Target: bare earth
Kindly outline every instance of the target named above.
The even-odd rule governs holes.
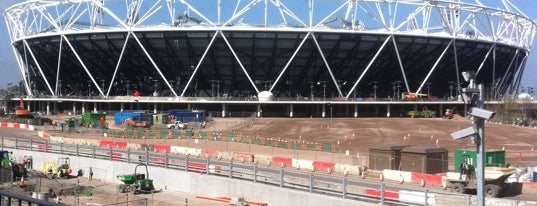
[[[121,139],[103,136],[99,130],[83,128],[78,129],[79,133],[70,134],[62,133],[49,125],[41,128],[54,136],[88,139],[98,139],[148,144],[162,144],[193,147],[220,151],[241,152],[307,159],[337,163],[365,164],[365,158],[356,162],[358,156],[366,156],[370,147],[386,143],[406,143],[414,146],[427,145],[443,147],[447,149],[452,157],[455,149],[464,148],[474,148],[470,138],[456,141],[451,138],[450,133],[471,126],[472,122],[462,117],[458,116],[453,119],[432,118],[428,119],[410,118],[276,118],[215,118],[209,122],[204,130],[214,134],[232,132],[249,136],[258,136],[264,138],[278,139],[282,141],[325,142],[339,143],[340,149],[334,153],[306,151],[302,150],[290,150],[272,147],[244,144],[233,142],[205,141],[195,141],[191,139]],[[537,155],[532,148],[536,147],[537,129],[533,128],[486,123],[486,149],[506,149],[506,162],[519,166],[530,165],[537,166]],[[70,195],[61,196],[64,203],[75,206],[78,201],[87,203],[91,202],[96,203],[101,200],[107,203],[114,201],[131,201],[135,198],[147,198],[148,205],[159,204],[167,205],[166,196],[180,197],[181,204],[185,199],[189,198],[189,205],[226,205],[221,203],[197,199],[194,194],[179,193],[168,191],[154,196],[148,195],[138,195],[134,197],[129,197],[124,194],[117,194],[115,185],[101,182],[88,182],[86,178],[81,178],[81,185],[89,187],[93,192],[92,196],[82,195],[78,197]],[[64,188],[71,189],[76,186],[76,177],[67,182],[45,181],[41,184],[46,187],[56,184],[61,184]],[[129,203],[133,205],[145,205],[144,201]],[[453,169],[453,158],[450,162],[450,169]],[[111,129],[122,129],[118,125]],[[27,182],[37,181],[35,177]],[[12,185],[9,189],[19,188]],[[151,129],[159,129],[158,125]]]

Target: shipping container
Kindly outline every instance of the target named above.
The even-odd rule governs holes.
[[[181,121],[186,123],[191,122],[201,122],[205,121],[206,112],[205,111],[197,110],[191,110],[193,111],[188,110],[176,109],[172,109],[174,110],[170,110],[170,121],[174,121],[176,120]]]
[[[117,125],[121,125],[123,124],[125,120],[130,118],[132,119],[136,119],[137,117],[138,116],[142,114],[144,112],[138,111],[123,111],[125,112],[121,112],[115,113],[115,124]]]
[[[390,144],[386,144],[373,147],[369,148],[369,168],[375,170],[381,170],[385,169],[398,170],[399,168],[401,157],[401,150],[406,147],[411,146],[407,144],[391,143]]]
[[[405,171],[416,172],[430,174],[443,173],[448,171],[448,152],[445,148],[441,148],[432,146],[415,146],[413,147],[406,147],[401,150],[400,170]]]
[[[455,150],[455,161],[454,163],[455,171],[459,172],[460,170],[460,165],[464,162],[462,161],[467,161],[471,166],[472,164],[475,168],[476,167],[477,159],[477,155],[476,150],[477,149],[474,148],[470,149],[459,149]],[[505,151],[503,150],[487,150],[485,153],[485,167],[504,167],[506,163],[505,162]]]

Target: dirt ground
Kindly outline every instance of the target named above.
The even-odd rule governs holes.
[[[162,144],[192,147],[222,151],[230,151],[283,156],[339,163],[352,163],[354,154],[366,154],[370,147],[387,143],[405,143],[414,146],[427,145],[447,148],[452,158],[455,149],[464,148],[474,148],[470,138],[454,141],[449,134],[472,125],[471,121],[459,116],[453,119],[431,118],[427,119],[413,118],[268,118],[214,118],[203,130],[213,133],[226,133],[231,131],[240,134],[292,141],[317,142],[331,142],[340,146],[340,150],[335,153],[305,151],[301,150],[290,150],[265,146],[213,141],[199,141],[195,144],[193,140],[183,139],[120,139],[109,137],[103,137],[100,130],[85,128],[78,128],[78,133],[68,134],[52,126],[46,126],[38,128],[48,132],[55,136],[62,136],[71,138],[102,139],[148,144]],[[533,151],[536,146],[537,129],[533,128],[487,123],[485,129],[487,150],[492,149],[506,149],[506,161],[514,165],[522,166],[537,165],[537,154]],[[96,181],[90,182],[81,177],[82,187],[80,196],[66,195],[60,196],[67,205],[76,205],[77,201],[94,203],[116,201],[133,201],[136,197],[142,199],[129,203],[133,205],[145,205],[145,201],[151,200],[156,204],[168,205],[164,197],[138,195],[134,197],[117,193],[117,186]],[[67,181],[45,180],[41,187],[61,188],[65,191],[71,191],[77,186],[77,177]],[[226,205],[216,202],[198,200],[192,194],[179,194],[181,200],[190,198],[190,205]],[[20,188],[15,185],[9,188],[21,190],[28,190],[28,188]],[[92,196],[86,196],[84,191],[92,191]],[[112,129],[121,129],[121,126],[113,126]],[[450,160],[451,170],[454,161]],[[33,178],[35,182],[39,178]],[[349,155],[344,155],[348,151]]]
[[[163,144],[181,146],[185,146],[222,151],[247,152],[257,154],[263,154],[295,157],[300,154],[304,158],[315,160],[323,160],[337,162],[341,155],[347,153],[351,156],[358,154],[366,154],[370,147],[388,143],[404,143],[413,146],[420,146],[424,145],[447,148],[451,157],[456,149],[476,148],[470,138],[455,141],[451,138],[450,133],[472,126],[472,121],[456,115],[454,119],[430,118],[213,118],[203,130],[215,134],[232,132],[252,137],[256,136],[281,140],[319,143],[330,142],[339,146],[339,151],[333,154],[306,151],[288,150],[263,146],[211,141],[194,144],[193,141],[173,139],[120,139],[123,141],[147,144]],[[490,122],[485,125],[485,145],[487,150],[497,150],[502,149],[506,151],[506,161],[514,165],[537,165],[537,141],[537,128],[498,124]],[[104,139],[115,140],[110,137],[106,138],[102,136],[100,130],[81,128],[80,133],[68,134],[58,134],[75,138]],[[111,129],[122,129],[122,126],[113,126],[113,120],[108,120]],[[165,129],[161,124],[150,129]]]

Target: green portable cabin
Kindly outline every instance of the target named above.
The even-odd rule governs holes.
[[[88,127],[92,127],[99,128],[105,126],[105,125],[101,125],[100,119],[103,118],[104,122],[104,124],[106,124],[106,114],[102,113],[86,113],[84,114],[83,115],[82,122],[82,126]]]
[[[470,149],[459,149],[455,150],[455,161],[454,163],[455,171],[459,172],[460,170],[460,165],[461,165],[463,161],[468,161],[467,162],[475,167],[476,167],[477,159],[477,155],[476,150],[477,149],[474,148]],[[505,165],[505,151],[503,150],[487,150],[485,153],[485,164],[484,162],[485,167],[504,167]]]
[[[169,115],[167,114],[153,114],[152,119],[153,117],[153,125],[155,125],[168,124],[169,122]]]

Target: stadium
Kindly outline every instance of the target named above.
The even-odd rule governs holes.
[[[184,0],[146,1],[139,0],[109,1],[102,0],[44,1],[27,1],[11,6],[4,14],[12,46],[19,66],[25,97],[34,110],[49,112],[51,103],[55,111],[89,111],[143,109],[158,111],[180,108],[196,109],[221,112],[221,116],[243,115],[244,110],[262,116],[325,116],[329,110],[331,116],[383,116],[408,110],[423,105],[440,112],[445,108],[461,105],[460,92],[467,84],[461,75],[462,71],[475,71],[476,82],[484,84],[485,98],[491,102],[516,95],[537,28],[536,24],[508,0],[502,0],[504,8],[492,8],[477,1],[443,0],[403,0],[395,1],[373,0],[306,0],[302,1],[290,0],[252,1],[230,0],[196,1]],[[412,93],[419,98],[412,101],[406,97]]]

